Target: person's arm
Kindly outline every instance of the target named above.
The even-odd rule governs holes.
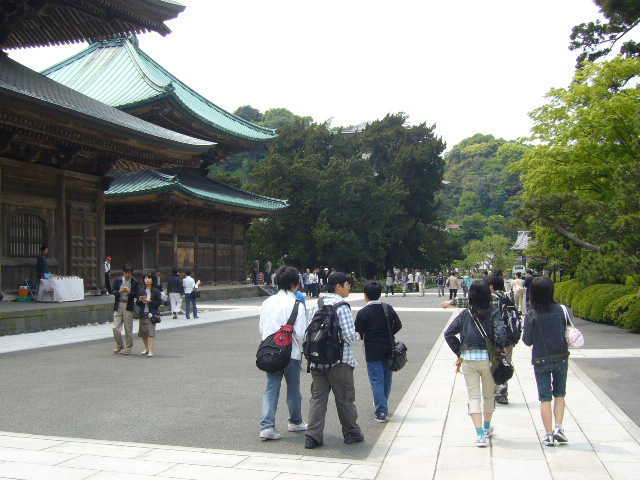
[[[365,320],[363,312],[363,310],[361,310],[357,313],[355,321],[355,329],[358,334],[359,334],[361,340],[362,339],[364,338],[364,326]]]
[[[390,306],[390,315],[391,325],[392,335],[394,335],[399,331],[402,329],[402,323],[397,313],[393,308],[394,307]]]
[[[342,332],[344,342],[348,344],[353,344],[357,342],[357,336],[355,328],[355,324],[351,310],[348,305],[343,305],[338,308],[336,313],[339,319],[340,325]]]
[[[531,312],[527,312],[524,323],[524,331],[522,339],[524,343],[528,346],[533,345],[535,339],[534,322],[534,316]]]
[[[159,308],[162,303],[162,294],[160,290],[156,288],[152,290],[151,301],[149,305],[149,311],[155,314],[159,314]]]
[[[462,321],[464,313],[465,312],[461,312],[454,320],[444,333],[445,340],[453,352],[459,357],[460,353],[461,343],[458,337],[462,330]]]

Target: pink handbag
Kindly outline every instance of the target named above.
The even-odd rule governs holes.
[[[566,324],[565,337],[569,348],[579,348],[584,346],[584,337],[581,331],[577,328],[575,326],[571,320],[567,307],[564,305],[560,305],[564,313]]]

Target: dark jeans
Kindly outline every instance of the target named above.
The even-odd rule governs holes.
[[[385,293],[387,296],[390,292],[393,296],[394,294],[394,285],[388,286],[390,285],[386,285],[385,288]]]
[[[357,423],[357,409],[355,403],[355,392],[353,372],[354,368],[346,364],[340,364],[324,371],[312,370],[312,380],[308,427],[306,435],[312,438],[319,443],[323,443],[323,436],[329,393],[333,391],[339,419],[342,427],[342,433],[344,437],[362,437],[362,432]]]
[[[105,273],[105,287],[106,291],[108,294],[112,294],[112,288],[110,275],[109,273]]]
[[[449,289],[450,300],[454,298],[457,298],[457,289]]]
[[[192,310],[194,318],[198,318],[196,302],[196,295],[194,291],[190,294],[185,294],[185,315],[188,320]]]
[[[568,360],[561,360],[538,364],[534,365],[534,370],[540,402],[550,402],[552,397],[565,397],[566,393],[566,386],[568,366]]]
[[[388,415],[389,411],[388,406],[388,400],[390,395],[392,380],[392,372],[389,367],[387,359],[382,361],[373,361],[367,362],[367,367],[368,375],[372,391],[375,409],[376,414],[382,413],[383,414]]]

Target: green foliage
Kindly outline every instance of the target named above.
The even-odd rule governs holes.
[[[606,307],[604,316],[608,324],[609,323],[613,323],[618,326],[636,331],[640,330],[640,296],[637,292],[633,294],[625,295],[613,301]]]
[[[579,24],[573,28],[570,38],[570,50],[582,50],[577,59],[577,68],[581,67],[585,61],[592,62],[610,53],[615,45],[627,34],[640,23],[640,4],[635,0],[595,0],[608,22],[597,21]],[[629,57],[640,56],[640,43],[629,39],[621,45],[620,54]]]
[[[589,285],[606,282],[609,283],[623,283],[630,268],[630,258],[617,252],[591,252],[583,255],[580,262],[577,267],[575,277],[585,285]]]
[[[262,113],[257,109],[248,105],[237,108],[234,114],[250,122],[257,123],[262,122],[264,117]]]
[[[585,318],[592,321],[600,323],[610,323],[605,316],[606,309],[610,303],[618,299],[635,291],[635,288],[622,285],[612,284],[601,284],[602,288],[598,289],[598,290],[591,302],[589,311],[585,314]]]
[[[267,127],[276,129],[280,129],[287,126],[292,126],[297,123],[301,123],[306,126],[310,125],[314,121],[310,116],[301,117],[294,114],[285,108],[273,108],[264,112],[262,124]]]
[[[404,114],[396,114],[372,123],[360,135],[345,135],[329,130],[326,125],[305,125],[303,121],[281,129],[266,159],[255,167],[252,177],[259,192],[269,196],[288,199],[291,207],[274,217],[262,222],[254,222],[249,232],[253,255],[281,258],[285,253],[292,263],[302,265],[327,264],[368,276],[394,265],[422,266],[431,261],[434,250],[429,242],[440,239],[434,228],[435,194],[441,184],[443,168],[442,152],[445,144],[434,134],[434,128],[423,125],[406,127]]]
[[[500,270],[507,271],[513,264],[515,260],[515,256],[510,249],[512,243],[511,239],[498,235],[485,236],[482,240],[473,240],[464,247],[463,251],[465,255],[464,264],[474,268],[487,268],[491,270]]]
[[[574,295],[584,287],[577,279],[572,279],[564,282],[559,282],[555,285],[554,294],[557,301],[568,306],[572,307],[572,303]]]

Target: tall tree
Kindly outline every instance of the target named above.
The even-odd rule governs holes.
[[[257,109],[249,105],[238,107],[234,113],[234,114],[246,120],[251,122],[258,123],[263,121],[263,114]]]

